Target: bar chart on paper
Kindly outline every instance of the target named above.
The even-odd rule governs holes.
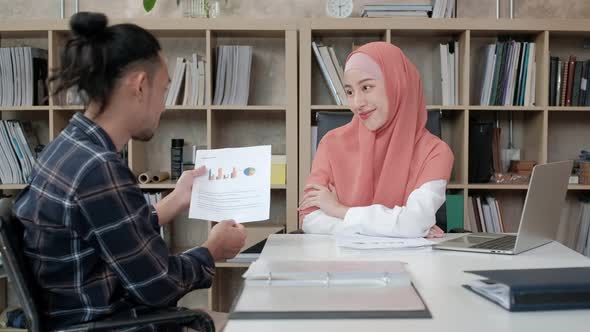
[[[203,220],[218,221],[232,219],[241,223],[268,220],[270,207],[270,186],[271,146],[254,146],[256,147],[233,148],[210,150],[197,150],[196,163],[207,168],[206,176],[196,178],[193,187],[189,212],[189,218]]]
[[[237,179],[240,173],[237,167],[233,166],[229,171],[221,167],[216,168],[208,168],[208,177],[209,181],[223,180],[230,179]],[[248,167],[243,170],[243,174],[247,176],[253,176],[255,173],[255,168],[251,167]]]

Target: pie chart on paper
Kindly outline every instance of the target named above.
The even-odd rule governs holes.
[[[247,176],[253,176],[256,172],[255,168],[251,167],[247,167],[249,168],[244,169],[243,173]]]

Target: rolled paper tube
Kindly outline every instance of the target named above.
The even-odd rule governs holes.
[[[141,173],[138,177],[138,179],[139,183],[144,184],[150,183],[152,180],[153,175],[154,173],[147,171],[149,172]]]
[[[170,176],[171,175],[167,172],[159,172],[152,175],[151,180],[154,182],[161,182],[167,180]]]

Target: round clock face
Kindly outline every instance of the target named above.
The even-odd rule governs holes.
[[[327,0],[326,7],[326,11],[328,16],[335,17],[347,17],[351,15],[353,10],[353,0]]]

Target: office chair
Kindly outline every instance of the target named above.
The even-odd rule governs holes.
[[[350,122],[353,116],[353,112],[339,112],[321,111],[316,113],[317,133],[317,137],[316,146],[320,142],[323,136],[329,131],[342,126]],[[441,112],[437,110],[427,111],[427,119],[426,128],[433,134],[440,138],[441,138],[441,120],[440,122]],[[445,231],[447,230],[446,204],[443,204],[436,213],[436,225]]]
[[[0,216],[0,251],[7,274],[12,283],[17,298],[26,317],[28,331],[33,332],[48,331],[43,326],[37,309],[35,295],[39,293],[35,288],[35,284],[31,278],[32,275],[28,268],[23,251],[23,227],[19,220],[13,217],[7,218]],[[203,328],[207,331],[215,331],[213,324],[204,327],[200,324],[209,321],[203,319],[202,313],[179,307],[171,307],[167,308],[157,308],[144,315],[140,315],[136,318],[114,319],[106,319],[72,326],[54,331],[72,332],[77,331],[105,331],[156,324],[166,331],[179,330],[181,326],[188,326],[192,328]]]

